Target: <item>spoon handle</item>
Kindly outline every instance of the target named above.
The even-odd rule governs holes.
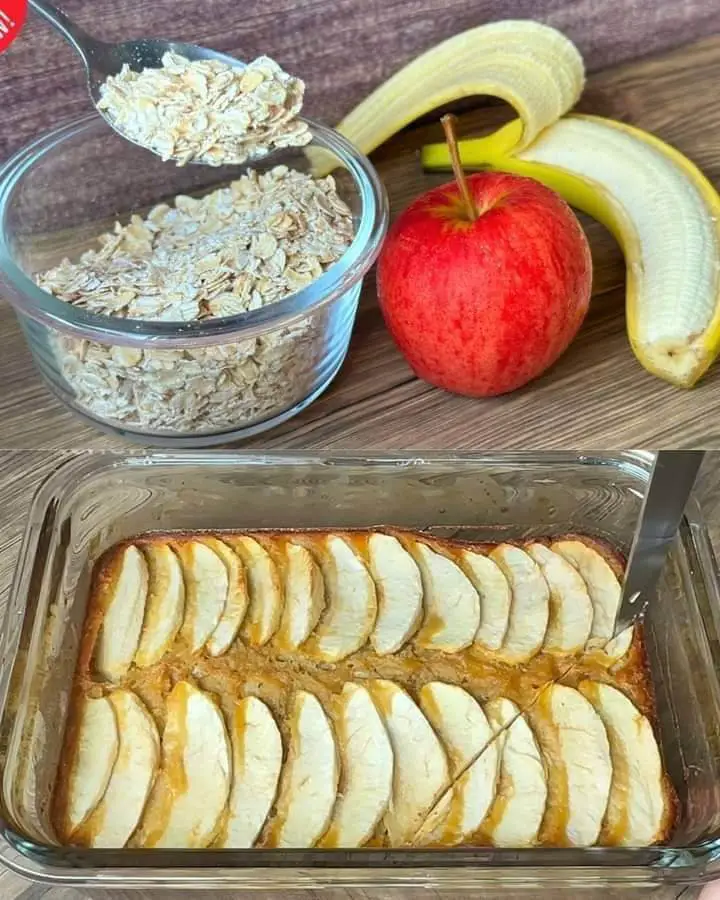
[[[86,68],[90,68],[90,57],[100,46],[100,42],[93,38],[77,25],[63,12],[47,0],[29,0],[29,6],[49,23],[64,37],[79,54],[83,58]]]

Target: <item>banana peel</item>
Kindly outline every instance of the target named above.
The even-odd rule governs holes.
[[[582,92],[585,78],[582,58],[573,43],[556,29],[531,20],[506,20],[479,26],[446,40],[409,63],[363,101],[337,126],[337,130],[364,153],[369,153],[408,124],[443,105],[470,96],[494,96],[506,101],[517,111],[522,128],[516,145],[521,148],[529,145],[540,132],[573,106]]]
[[[690,388],[701,378],[720,351],[720,197],[698,168],[675,149],[637,128],[595,116],[566,115],[581,95],[585,78],[582,57],[571,41],[555,29],[530,20],[508,20],[480,26],[448,39],[411,62],[363,101],[338,126],[338,130],[366,154],[413,121],[439,107],[463,97],[485,95],[506,100],[519,117],[490,136],[460,143],[461,160],[470,168],[488,167],[533,177],[561,194],[570,203],[603,223],[614,235],[624,251],[627,269],[627,329],[632,349],[646,370],[674,384]],[[435,145],[423,149],[422,162],[427,169],[450,168],[448,147]]]
[[[635,355],[648,371],[678,386],[691,387],[702,377],[720,351],[720,196],[700,170],[678,151],[648,133],[621,123],[595,116],[568,115],[549,127],[529,146],[522,144],[522,121],[515,120],[488,137],[460,142],[460,160],[469,168],[489,167],[537,179],[560,194],[571,204],[606,225],[623,249],[627,267],[626,308],[628,336]],[[427,169],[450,168],[450,158],[446,145],[425,146],[421,160]]]

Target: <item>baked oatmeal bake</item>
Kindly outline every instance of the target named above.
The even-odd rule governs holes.
[[[654,732],[654,700],[640,624],[613,638],[624,561],[610,547],[584,536],[570,535],[527,543],[473,544],[392,529],[341,531],[151,533],[112,547],[96,565],[54,803],[54,824],[62,844],[102,847],[254,847],[645,846],[666,840],[676,818],[676,801]]]

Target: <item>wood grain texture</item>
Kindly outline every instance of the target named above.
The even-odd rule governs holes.
[[[518,893],[489,894],[473,892],[445,892],[429,889],[404,889],[373,891],[354,889],[332,890],[317,892],[298,891],[291,894],[293,900],[547,900],[558,898],[562,900],[628,900],[697,900],[699,893],[696,889],[686,889],[661,887],[648,891],[625,891],[614,889],[578,893],[576,889],[569,891],[555,890],[551,893],[543,894],[533,891]],[[0,871],[0,896],[5,900],[187,900],[188,892],[176,890],[148,891],[60,888],[50,888],[44,885],[28,885],[12,873]],[[280,894],[268,891],[237,894],[232,891],[218,891],[212,893],[213,900],[236,900],[240,897],[246,897],[252,900],[279,900]]]
[[[521,448],[720,447],[720,364],[691,392],[675,388],[644,372],[628,347],[624,319],[624,264],[619,248],[601,226],[583,217],[591,243],[595,267],[594,300],[580,335],[557,365],[532,385],[499,399],[472,400],[446,394],[415,379],[385,330],[377,304],[373,274],[367,279],[348,358],[337,380],[320,400],[293,421],[246,444],[250,447],[344,449],[430,449]],[[581,109],[621,119],[652,131],[689,155],[715,184],[720,184],[720,108],[709,85],[720,83],[720,35],[683,48],[593,75]],[[98,448],[122,446],[122,442],[84,425],[54,400],[35,372],[10,308],[0,301],[0,328],[4,337],[0,358],[0,447]],[[389,191],[393,216],[421,192],[448,179],[446,175],[422,173],[417,152],[424,143],[441,139],[441,129],[434,120],[406,130],[377,151],[375,161]],[[468,111],[461,118],[461,134],[480,134],[508,118],[507,108],[496,105]]]
[[[43,480],[73,452],[35,450],[31,451],[0,451],[0,623],[3,619],[27,514],[34,492]],[[130,900],[186,900],[187,891],[160,891],[92,890],[32,885],[17,875],[0,867],[0,899],[5,900]],[[317,892],[299,891],[292,896],[298,900],[411,900],[494,900],[500,895],[494,892],[442,892],[425,889],[420,890],[404,889],[369,891],[348,889]],[[512,893],[502,895],[503,900],[544,900],[581,897],[585,900],[640,900],[645,897],[654,900],[697,900],[697,891],[672,887],[661,887],[654,890],[630,891],[606,888],[579,893],[574,889],[566,893],[561,891]],[[698,492],[710,530],[716,553],[720,553],[720,452],[707,455],[699,478]],[[230,900],[239,896],[235,891],[212,893],[213,900]],[[249,895],[258,900],[274,900],[280,895],[269,891]]]
[[[35,491],[42,481],[72,453],[60,451],[0,451],[0,596],[0,623],[3,618],[29,506]],[[15,874],[0,867],[0,899],[5,900],[128,900],[183,900],[188,894],[182,891],[158,891],[92,890],[32,885]],[[371,891],[348,889],[322,892],[322,900],[410,900],[415,897],[436,900],[495,900],[497,893],[460,892],[402,889]],[[700,476],[698,494],[702,502],[716,551],[720,551],[720,453],[708,454]],[[638,900],[651,897],[655,900],[695,900],[697,892],[674,887],[663,887],[650,891],[628,891],[605,888],[581,893],[584,900]],[[561,891],[512,893],[501,895],[508,900],[547,900],[551,897],[578,897],[577,889],[565,893]],[[214,900],[229,900],[239,896],[236,892],[213,892]],[[270,891],[251,894],[258,900],[269,900],[280,895]],[[298,900],[307,900],[321,895],[313,892],[300,891],[293,895]]]

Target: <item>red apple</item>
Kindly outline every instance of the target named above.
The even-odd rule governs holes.
[[[378,289],[380,304],[387,327],[418,377],[447,390],[470,396],[491,396],[515,390],[543,373],[569,346],[584,319],[590,300],[592,264],[588,243],[576,216],[560,196],[533,179],[489,171],[465,178],[469,197],[453,182],[425,193],[408,207],[391,228],[378,263]]]

